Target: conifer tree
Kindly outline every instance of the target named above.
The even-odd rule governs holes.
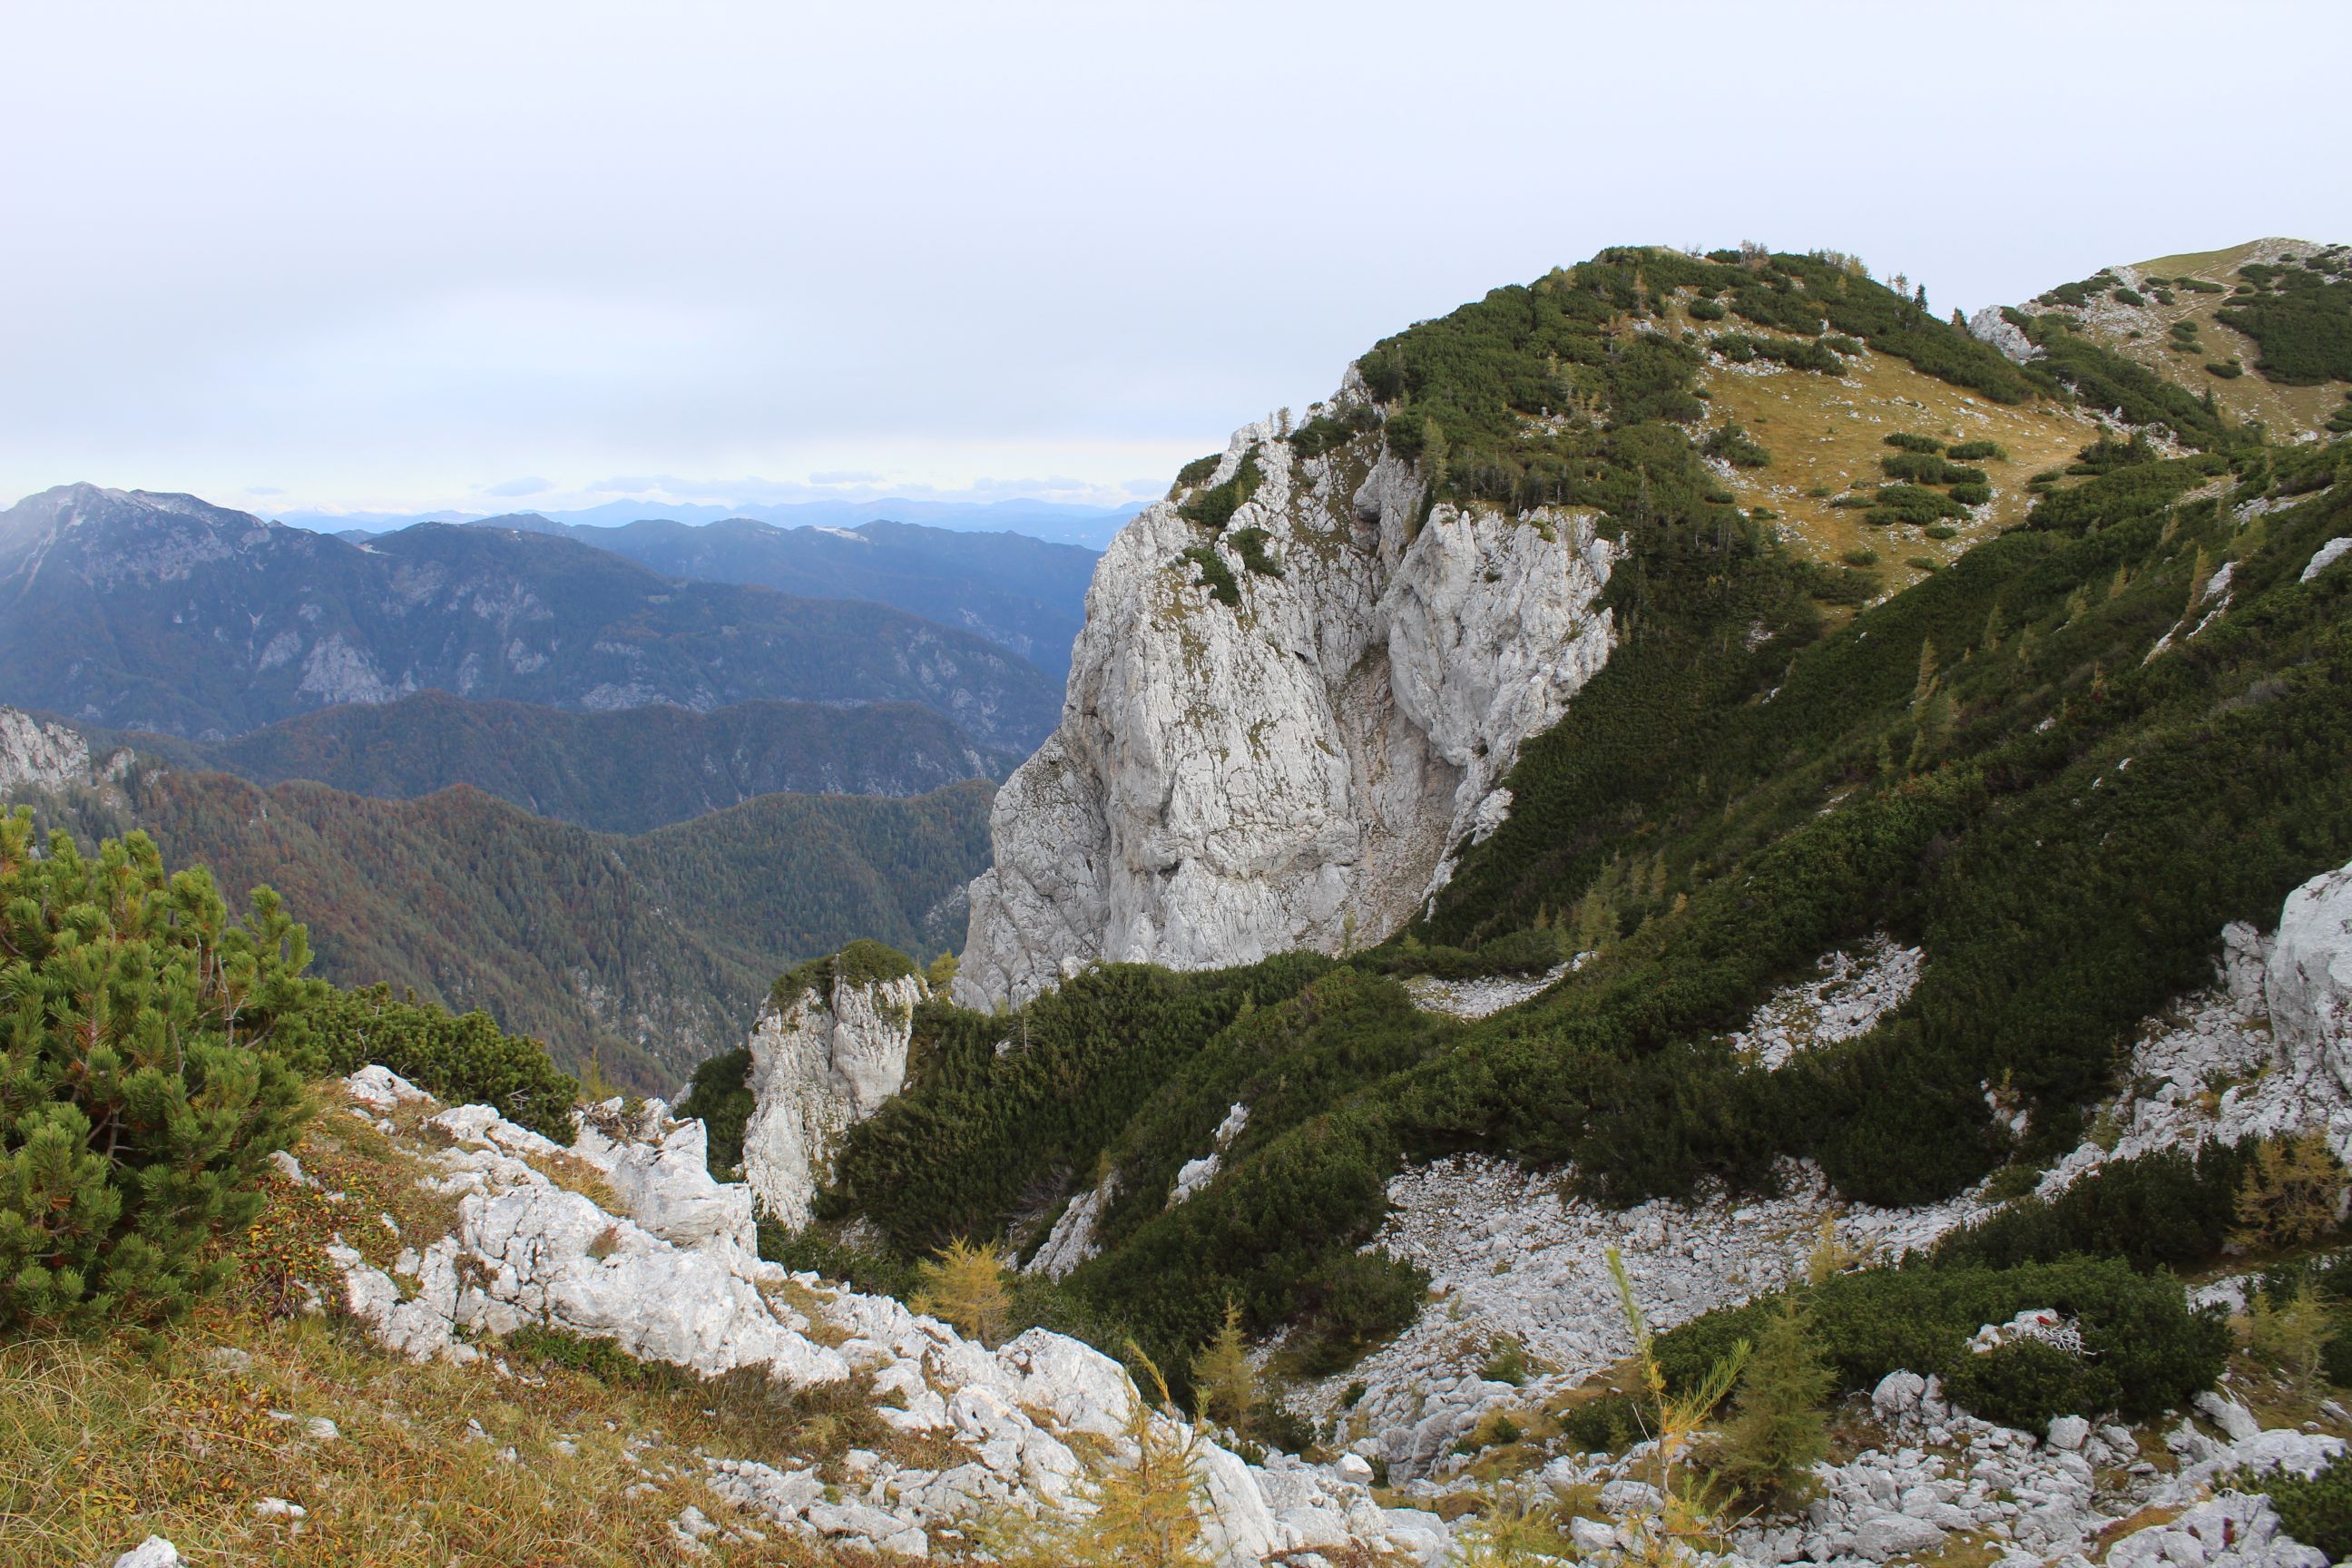
[[[1936,651],[1931,638],[1922,638],[1915,690],[1912,704],[1916,707],[1927,701],[1937,689],[1938,682],[1938,666]]]
[[[1229,1295],[1220,1330],[1197,1353],[1191,1366],[1195,1405],[1202,1415],[1238,1431],[1245,1430],[1257,1402],[1256,1374],[1249,1361],[1241,1328],[1240,1305]]]
[[[85,858],[63,832],[36,858],[29,810],[0,819],[0,1005],[9,1009],[0,1026],[0,1323],[152,1322],[176,1317],[226,1279],[232,1268],[208,1244],[251,1223],[269,1154],[289,1144],[306,1114],[298,1070],[286,1058],[307,1059],[309,1016],[327,987],[299,975],[309,960],[307,937],[268,889],[256,889],[247,924],[236,925],[206,873],[189,869],[167,878],[153,840],[137,831]]]
[[[943,1319],[965,1336],[992,1347],[1003,1340],[1011,1308],[1005,1268],[998,1245],[993,1240],[974,1245],[960,1237],[919,1268],[911,1303],[916,1310]]]
[[[2335,1227],[2338,1203],[2345,1183],[2345,1170],[2328,1148],[2324,1135],[2316,1131],[2265,1140],[2258,1148],[2241,1182],[2235,1203],[2237,1226],[2231,1239],[2239,1246],[2251,1248],[2281,1248],[2310,1244]]]
[[[1812,1467],[1828,1453],[1826,1401],[1835,1381],[1812,1343],[1807,1310],[1792,1297],[1767,1321],[1740,1374],[1731,1419],[1720,1436],[1720,1474],[1740,1495],[1759,1501],[1791,1501],[1807,1490]]]

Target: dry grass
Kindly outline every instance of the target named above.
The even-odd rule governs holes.
[[[324,1247],[340,1237],[382,1268],[405,1246],[427,1247],[454,1226],[457,1201],[417,1185],[431,1166],[323,1090],[323,1109],[295,1152],[314,1185],[272,1176],[263,1214],[233,1249],[245,1267],[242,1286],[143,1352],[124,1341],[33,1340],[0,1347],[0,1561],[15,1568],[58,1568],[109,1562],[151,1532],[170,1538],[191,1563],[447,1568],[451,1565],[621,1565],[683,1560],[668,1525],[690,1503],[723,1526],[757,1529],[766,1541],[709,1542],[709,1564],[859,1563],[861,1555],[810,1548],[719,1501],[702,1483],[702,1453],[819,1470],[837,1484],[851,1448],[875,1449],[907,1466],[946,1469],[971,1457],[944,1437],[907,1437],[879,1420],[867,1381],[791,1392],[755,1369],[706,1381],[683,1369],[637,1363],[607,1345],[530,1330],[516,1334],[491,1366],[415,1365],[379,1349],[339,1318],[302,1310],[338,1293]],[[570,1156],[547,1174],[603,1203],[612,1198],[583,1179]],[[304,1517],[257,1518],[254,1504],[273,1496],[302,1507]],[[403,1107],[402,1133],[415,1141],[429,1108]],[[313,1417],[335,1422],[337,1436],[312,1436]]]
[[[2200,396],[2210,387],[2219,406],[2237,420],[2263,420],[2275,437],[2322,428],[2328,415],[2343,404],[2344,386],[2335,383],[2302,387],[2274,385],[2251,370],[2260,353],[2252,341],[2219,323],[2215,313],[2229,302],[2231,295],[2174,290],[2174,304],[2166,307],[2142,288],[2148,305],[2134,310],[2109,300],[2091,322],[2092,335],[2104,346],[2154,369]],[[2233,288],[2238,267],[2272,248],[2258,241],[2215,251],[2165,257],[2137,265],[2140,274],[2168,279],[2189,275]],[[2171,324],[2184,320],[2199,326],[2200,351],[2181,353],[2171,348]],[[2216,377],[2203,368],[2206,363],[2234,359],[2248,368],[2237,378]]]
[[[58,1568],[108,1562],[152,1531],[171,1538],[191,1563],[439,1568],[448,1564],[636,1564],[677,1558],[667,1523],[692,1503],[724,1523],[736,1517],[701,1485],[694,1447],[735,1433],[708,1414],[715,1391],[619,1389],[588,1375],[542,1368],[534,1386],[476,1368],[407,1365],[317,1318],[266,1323],[245,1317],[217,1319],[172,1336],[152,1361],[115,1344],[33,1341],[0,1350],[0,1560],[23,1568]],[[718,1546],[707,1562],[801,1564],[837,1560],[772,1536],[765,1545]],[[280,1497],[306,1510],[301,1520],[256,1518],[255,1502]],[[246,1352],[251,1363],[235,1371],[206,1353],[224,1347]],[[305,1421],[320,1415],[336,1422],[339,1437],[311,1437]]]
[[[1714,422],[1735,421],[1770,453],[1771,462],[1761,469],[1736,470],[1725,483],[1743,507],[1764,507],[1779,514],[1785,537],[1811,557],[1834,565],[1853,551],[1871,550],[1889,590],[1900,589],[1923,574],[1906,563],[1914,556],[1947,563],[1972,544],[2023,521],[2029,501],[2024,482],[2038,471],[2063,466],[2100,433],[2095,420],[2051,402],[2005,406],[1924,374],[1894,356],[1867,353],[1852,362],[1843,378],[1794,371],[1751,374],[1746,366],[1706,373]],[[1957,537],[1932,541],[1918,527],[1877,528],[1864,522],[1862,510],[1833,507],[1831,501],[1858,486],[1871,489],[1885,478],[1879,463],[1895,453],[1884,437],[1902,430],[1955,442],[1990,439],[2002,447],[2006,459],[1972,459],[1986,471],[1993,494],[1983,520],[1955,523]]]

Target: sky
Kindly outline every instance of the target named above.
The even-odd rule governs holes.
[[[2271,235],[2352,239],[2352,159],[2344,155],[2340,62],[2352,56],[2352,6],[2327,3],[1545,5],[781,3],[149,4],[0,2],[0,502],[64,481],[191,491],[256,511],[563,509],[620,499],[737,504],[885,495],[1110,504],[1162,491],[1173,468],[1255,417],[1327,396],[1349,361],[1387,332],[1616,243],[1838,248],[1925,284],[1937,310],[2016,301],[2104,266]]]

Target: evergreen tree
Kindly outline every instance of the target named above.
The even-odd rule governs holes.
[[[0,820],[0,1005],[10,1009],[0,1037],[0,1323],[153,1322],[175,1317],[225,1281],[231,1268],[208,1245],[252,1222],[268,1155],[289,1144],[307,1113],[293,1058],[306,1059],[309,1015],[326,987],[300,976],[309,958],[307,937],[268,889],[256,889],[247,924],[235,925],[206,872],[190,869],[167,878],[154,842],[136,831],[86,859],[62,832],[36,858],[28,810]]]
[[[1826,1403],[1835,1380],[1812,1343],[1807,1310],[1792,1297],[1766,1322],[1745,1365],[1735,1397],[1732,1418],[1720,1436],[1720,1476],[1741,1494],[1759,1502],[1795,1500],[1810,1489],[1811,1468],[1828,1453]]]

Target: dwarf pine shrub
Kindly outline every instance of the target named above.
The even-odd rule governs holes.
[[[0,819],[0,1004],[7,1014],[0,1046],[0,1326],[145,1323],[172,1319],[225,1282],[232,1268],[210,1244],[252,1222],[269,1154],[289,1146],[306,1115],[299,1074],[288,1059],[303,1056],[310,1017],[328,988],[301,975],[310,957],[306,934],[268,889],[256,889],[247,921],[236,923],[205,870],[167,875],[153,840],[136,831],[85,858],[63,832],[36,855],[28,810]]]

